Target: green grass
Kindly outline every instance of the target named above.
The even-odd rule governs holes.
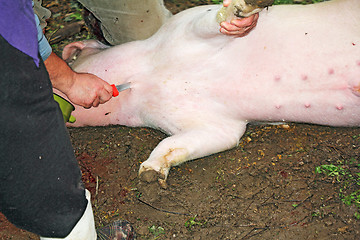
[[[354,217],[360,221],[360,165],[359,160],[355,159],[356,158],[352,158],[347,161],[339,162],[338,165],[328,164],[330,165],[322,165],[315,168],[315,173],[324,175],[328,177],[333,179],[333,184],[340,184],[339,197],[343,203],[349,206],[355,206],[357,210],[354,214]]]
[[[164,227],[163,229],[161,226],[156,227],[158,226],[153,225],[147,229],[149,230],[149,231],[153,236],[154,237],[153,240],[156,239],[158,239],[160,236],[161,235],[165,233]]]
[[[184,224],[186,228],[190,231],[191,231],[193,227],[198,226],[202,226],[206,224],[206,221],[197,221],[196,219],[197,215],[193,216],[195,217],[192,217],[185,222],[185,224]]]

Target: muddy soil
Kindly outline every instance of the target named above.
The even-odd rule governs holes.
[[[87,187],[91,191],[96,227],[102,226],[118,219],[130,220],[136,231],[139,239],[287,239],[295,240],[314,239],[360,239],[360,221],[353,216],[358,209],[353,205],[349,206],[344,204],[339,197],[339,192],[344,186],[334,177],[328,177],[315,173],[315,167],[326,164],[343,165],[352,160],[348,167],[359,165],[360,130],[356,128],[337,128],[302,124],[274,125],[250,125],[242,138],[239,146],[230,150],[200,159],[172,168],[168,180],[168,189],[160,189],[157,184],[145,184],[139,181],[137,173],[140,163],[146,160],[152,150],[166,135],[158,131],[145,128],[131,128],[119,126],[76,128],[69,128],[70,137],[83,174],[83,179]],[[1,217],[0,222],[0,239],[39,239],[34,234],[18,229]],[[173,13],[195,5],[211,3],[208,1],[187,1],[172,0],[165,3]],[[72,9],[62,1],[43,1],[54,11],[66,13]],[[78,40],[84,32],[68,39],[68,41]]]

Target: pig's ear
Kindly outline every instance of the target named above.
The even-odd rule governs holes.
[[[84,42],[78,41],[80,42],[69,43],[71,44],[66,45],[64,49],[63,48],[62,56],[63,60],[70,63],[74,56],[78,55],[79,52],[81,52],[81,50],[85,48],[86,44]]]

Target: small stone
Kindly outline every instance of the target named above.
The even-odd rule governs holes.
[[[343,226],[345,227],[341,227],[337,229],[339,233],[346,233],[347,232],[349,227],[347,226]]]
[[[325,226],[329,227],[327,226],[332,226],[333,224],[333,222],[331,221],[326,221],[324,222]]]
[[[137,229],[137,233],[144,236],[148,234],[149,234],[149,230],[147,226],[145,225],[143,226],[142,226]]]

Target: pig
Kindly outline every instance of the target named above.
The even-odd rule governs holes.
[[[226,36],[219,32],[219,25],[216,19],[221,6],[217,5],[210,5],[191,8],[173,16],[151,37],[145,40],[131,42],[113,47],[106,46],[95,41],[76,42],[69,45],[63,50],[63,57],[68,60],[77,52],[77,57],[72,66],[75,71],[92,73],[113,84],[121,84],[131,82],[131,87],[97,108],[87,109],[78,106],[73,113],[77,120],[72,126],[92,126],[123,125],[131,127],[148,127],[158,129],[169,135],[153,150],[148,159],[141,164],[139,172],[140,179],[150,182],[158,180],[161,186],[166,187],[166,180],[171,167],[176,165],[235,147],[246,130],[247,124],[251,122],[299,122],[333,126],[360,126],[360,0],[334,0],[310,5],[280,5],[271,7],[261,12],[256,28],[245,37],[241,38]]]

